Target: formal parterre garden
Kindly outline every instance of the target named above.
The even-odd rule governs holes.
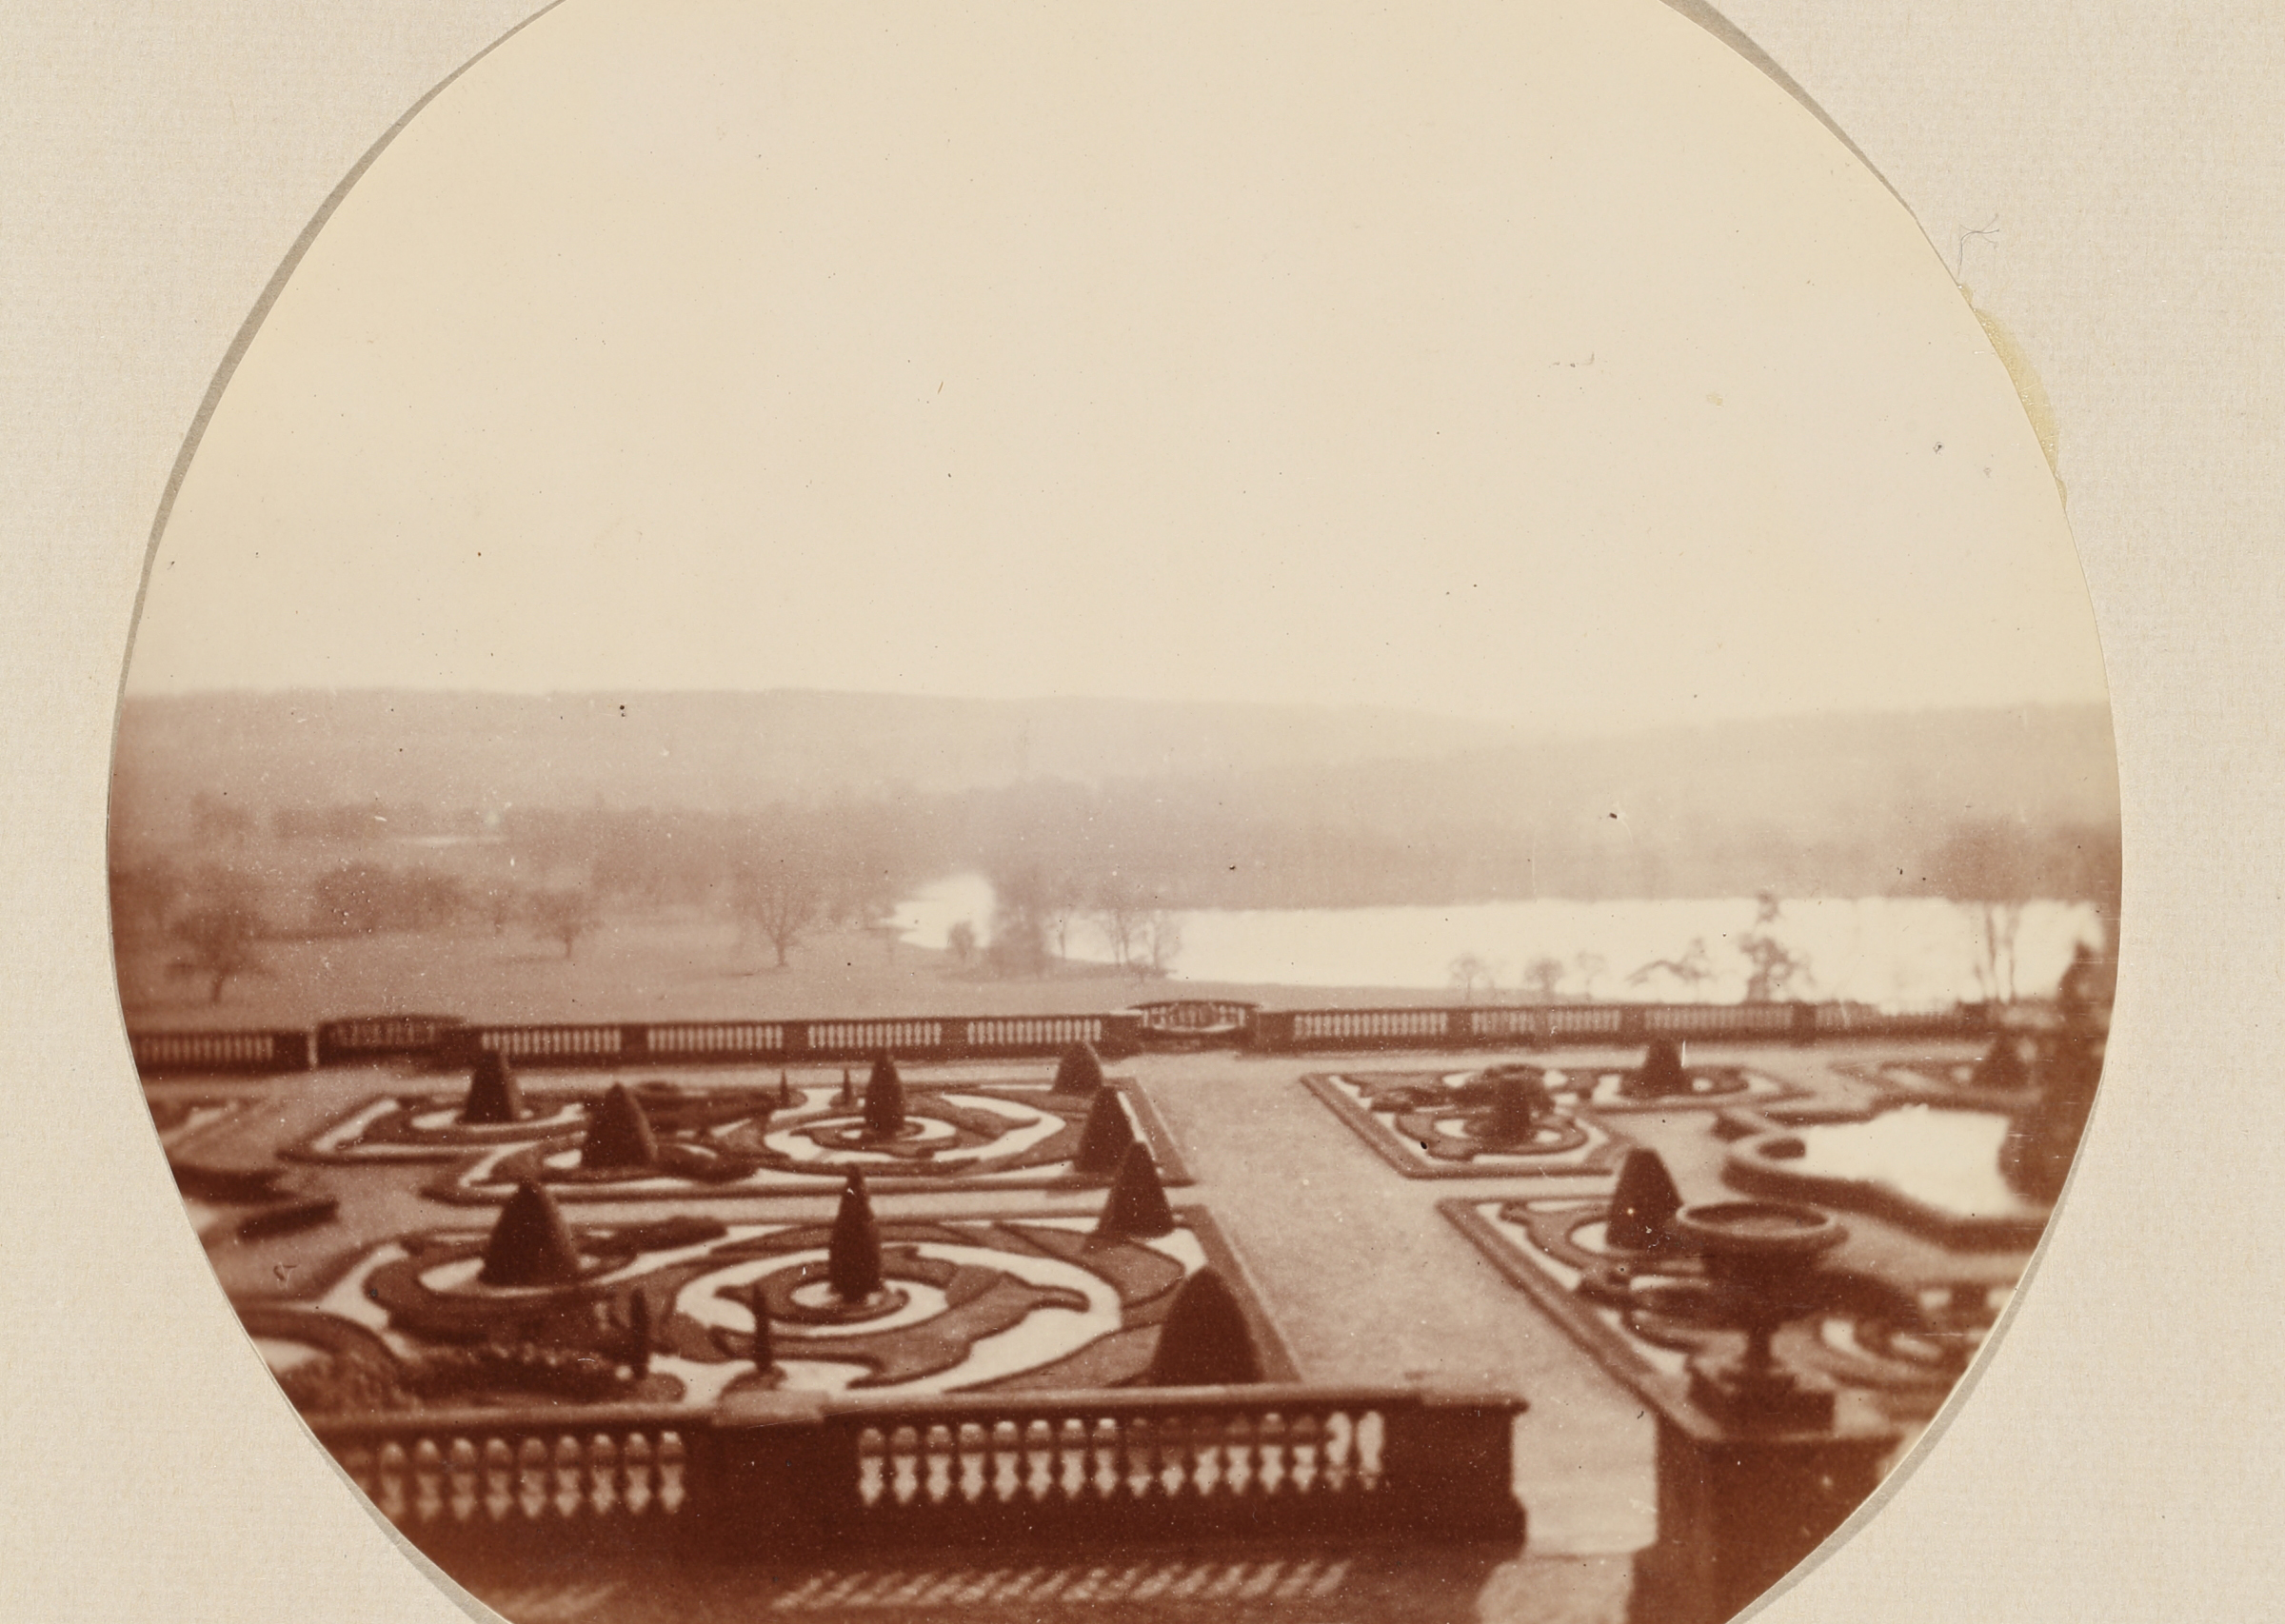
[[[909,1081],[888,1057],[855,1071],[525,1079],[488,1051],[458,1078],[372,1069],[375,1085],[262,1156],[226,1165],[191,1153],[225,1136],[245,1147],[263,1117],[228,1090],[154,1092],[154,1113],[175,1146],[189,1127],[212,1128],[175,1158],[187,1198],[238,1216],[201,1232],[224,1249],[293,1240],[272,1281],[233,1293],[243,1318],[294,1403],[311,1415],[639,1401],[701,1407],[747,1390],[904,1394],[1242,1383],[1303,1377],[1243,1256],[1247,1237],[1223,1233],[1205,1200],[1170,1199],[1190,1179],[1182,1147],[1138,1077],[1110,1077],[1083,1044],[1053,1068]],[[1283,1080],[1369,1148],[1354,1178],[1474,1180],[1421,1211],[1455,1227],[1495,1268],[1493,1288],[1524,1292],[1624,1379],[1710,1407],[1734,1388],[1822,1425],[1829,1393],[1898,1418],[1930,1416],[1992,1326],[2046,1219],[2099,1069],[2099,1045],[2008,1034],[1981,1050],[1939,1044],[1811,1066],[1701,1060],[1660,1040],[1627,1061],[1529,1054],[1445,1066],[1324,1068]],[[395,1180],[387,1213],[427,1216],[385,1229],[335,1220],[374,1178]]]
[[[639,1402],[704,1405],[753,1388],[893,1394],[1254,1382],[1293,1378],[1295,1366],[1209,1213],[1170,1203],[1165,1189],[1186,1178],[1171,1140],[1132,1079],[1108,1078],[1083,1044],[1048,1076],[911,1086],[884,1056],[864,1079],[710,1083],[658,1079],[527,1090],[510,1065],[487,1052],[458,1091],[394,1092],[368,1098],[264,1167],[177,1166],[187,1192],[252,1208],[236,1238],[261,1239],[263,1218],[308,1206],[307,1182],[354,1181],[363,1171],[441,1164],[425,1199],[486,1209],[485,1220],[405,1230],[293,1272],[294,1291],[241,1298],[238,1311],[292,1400],[309,1415],[370,1414],[431,1407]],[[1093,1210],[875,1214],[875,1192],[1013,1190],[1093,1196]],[[838,1193],[830,1221],[783,1214],[769,1198]],[[617,1219],[603,1201],[686,1204],[672,1216]]]
[[[1142,1093],[1127,1079],[1105,1079],[1095,1060],[1054,1079],[1015,1078],[908,1087],[893,1064],[876,1065],[861,1091],[847,1069],[838,1082],[792,1079],[690,1082],[660,1078],[608,1087],[526,1088],[496,1055],[486,1055],[466,1093],[390,1093],[369,1099],[287,1154],[315,1163],[433,1161],[448,1169],[427,1187],[438,1200],[498,1203],[525,1183],[542,1183],[563,1200],[648,1200],[830,1193],[853,1171],[883,1192],[988,1186],[1012,1190],[1102,1186],[1113,1177],[1128,1145],[1146,1144],[1163,1184],[1189,1182],[1179,1153]]]

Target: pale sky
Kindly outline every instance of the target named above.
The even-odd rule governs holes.
[[[264,323],[192,465],[155,563],[128,680],[130,692],[316,686],[594,690],[808,688],[1369,703],[1550,724],[2104,698],[2093,619],[2052,477],[1989,341],[1903,208],[1804,109],[1658,0],[1411,8],[568,2],[479,65],[415,119],[348,195]]]

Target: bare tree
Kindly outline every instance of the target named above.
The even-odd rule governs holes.
[[[825,918],[828,891],[809,853],[790,844],[782,844],[743,861],[733,874],[731,905],[742,925],[758,932],[772,944],[778,968],[786,967],[792,948]]]
[[[575,955],[576,941],[601,924],[602,910],[591,889],[584,885],[538,891],[528,899],[528,911],[535,928],[543,935],[563,942],[567,960]]]
[[[1524,971],[1524,978],[1539,1002],[1550,1003],[1555,1002],[1568,969],[1562,961],[1552,956],[1542,956],[1533,960]]]
[[[1626,977],[1626,985],[1640,986],[1658,974],[1668,975],[1683,983],[1694,1000],[1701,998],[1703,986],[1714,975],[1704,939],[1693,939],[1679,959],[1654,960],[1639,967]]]
[[[1809,962],[1780,940],[1775,928],[1782,924],[1781,901],[1773,893],[1765,891],[1758,895],[1755,926],[1738,941],[1739,950],[1747,961],[1748,975],[1744,1000],[1749,1002],[1781,1001],[1795,987],[1795,982],[1808,980]]]
[[[996,864],[991,874],[995,904],[987,960],[998,973],[1009,975],[1038,975],[1047,967],[1047,941],[1048,885],[1042,870],[1036,864],[1016,862]]]
[[[1986,898],[1958,900],[1977,928],[1976,970],[1977,981],[1988,1000],[2012,1003],[2017,996],[2017,942],[2026,903],[2019,900]]]
[[[1496,991],[1496,969],[1479,955],[1471,951],[1464,952],[1451,961],[1447,967],[1448,982],[1460,994],[1463,1003],[1472,1003],[1479,987],[1488,995]]]
[[[824,919],[877,933],[888,927],[913,876],[905,837],[886,804],[857,801],[844,795],[807,822],[800,837],[814,859],[825,897]]]
[[[1600,953],[1582,950],[1574,956],[1573,965],[1580,979],[1583,997],[1589,1001],[1594,1001],[1596,982],[1609,970],[1608,960]]]
[[[1092,890],[1091,919],[1108,945],[1115,965],[1124,969],[1134,962],[1142,936],[1143,920],[1149,908],[1149,901],[1140,885],[1115,870],[1098,880]]]
[[[2016,944],[2031,890],[2029,838],[2019,826],[1997,820],[1965,823],[1957,828],[1932,860],[1933,878],[1941,893],[1963,910],[1977,933],[1975,973],[1986,1000],[2011,1003],[2016,999]]]
[[[1070,932],[1084,909],[1084,890],[1075,876],[1066,871],[1057,870],[1046,873],[1043,878],[1040,900],[1040,921],[1046,938],[1054,944],[1055,957],[1061,961],[1068,963]]]
[[[976,954],[977,941],[975,928],[968,920],[961,920],[951,925],[946,932],[946,948],[964,968],[970,963]]]
[[[1775,937],[1757,934],[1741,939],[1739,945],[1749,965],[1745,1002],[1779,1002],[1796,990],[1796,980],[1807,981],[1809,963]]]
[[[772,943],[778,968],[786,967],[792,948],[831,917],[837,895],[849,894],[834,881],[836,861],[849,860],[852,848],[838,838],[833,818],[781,807],[763,819],[745,822],[741,827],[730,876],[730,908],[742,926],[742,941],[757,933]]]
[[[181,950],[168,967],[169,975],[209,982],[210,1002],[220,1003],[229,980],[265,969],[258,943],[267,927],[256,888],[245,876],[215,868],[203,873],[196,884],[189,906],[167,925],[167,935]]]

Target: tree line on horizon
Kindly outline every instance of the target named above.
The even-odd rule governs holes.
[[[950,944],[961,963],[1002,974],[1035,974],[1071,956],[1074,926],[1084,921],[1122,969],[1164,974],[1180,950],[1180,914],[1210,908],[1450,904],[1566,897],[1897,895],[1949,898],[1977,914],[1994,988],[2011,984],[2013,930],[2033,899],[2091,902],[2109,927],[2118,909],[2117,827],[1962,816],[1927,832],[1906,852],[1856,852],[1842,834],[1665,821],[1623,842],[1561,824],[1443,822],[1426,806],[1411,837],[1330,810],[1321,822],[1297,823],[1157,780],[1138,784],[1028,783],[948,793],[781,801],[747,813],[592,806],[448,810],[371,802],[253,807],[222,793],[201,791],[170,820],[176,839],[119,841],[110,857],[114,926],[122,940],[167,942],[182,976],[204,980],[214,997],[254,962],[262,939],[517,925],[562,943],[567,957],[606,918],[671,907],[708,909],[738,921],[741,941],[767,945],[780,964],[821,928],[886,930],[897,902],[932,880],[969,871],[985,877],[997,898],[987,943],[971,931]],[[1830,882],[1801,886],[1804,871]]]

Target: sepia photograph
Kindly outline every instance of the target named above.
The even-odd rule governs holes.
[[[167,1311],[234,1320],[258,1422],[357,1504],[445,1606],[524,1624],[747,1617],[1717,1624],[1756,1610],[1861,1532],[1937,1453],[2027,1308],[2110,1077],[2112,1008],[2148,949],[2131,896],[2116,661],[2074,533],[2058,406],[2008,317],[2004,227],[1930,228],[1822,106],[1724,18],[1652,2],[1323,10],[842,8],[558,0],[429,72],[323,182],[177,433],[114,649],[91,854],[122,1100],[148,1112],[132,1193],[204,1272]],[[232,1560],[216,1554],[200,1594],[228,1614]]]

